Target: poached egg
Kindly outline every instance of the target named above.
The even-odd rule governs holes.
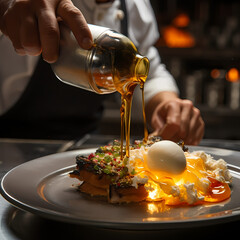
[[[186,166],[186,158],[184,153],[180,146],[173,142],[168,140],[163,140],[153,144],[149,149],[147,153],[147,165],[149,169],[150,170],[154,172],[159,172],[159,171],[168,173],[173,174],[179,174],[183,172],[185,170]]]

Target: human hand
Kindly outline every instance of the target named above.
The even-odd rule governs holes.
[[[151,120],[151,124],[154,129],[153,135],[159,135],[164,139],[171,140],[176,142],[182,139],[186,144],[193,145],[197,145],[201,140],[204,134],[204,123],[200,113],[199,109],[194,107],[192,102],[188,100],[182,100],[178,98],[164,101],[157,106],[153,112]]]
[[[5,35],[9,37],[17,53],[21,55],[38,55],[42,53],[43,59],[48,62],[51,63],[56,61],[58,57],[60,36],[58,21],[60,19],[71,29],[80,46],[85,49],[91,48],[92,44],[92,36],[85,19],[79,9],[74,6],[71,0],[0,0],[0,29]]]

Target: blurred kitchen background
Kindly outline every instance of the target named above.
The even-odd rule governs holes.
[[[163,62],[176,80],[181,92],[181,97],[189,99],[200,109],[206,125],[205,138],[224,139],[240,139],[240,0],[210,0],[194,0],[190,1],[182,0],[151,0],[152,5],[158,22],[159,30],[161,35],[156,44]],[[113,100],[106,102],[107,109],[104,114],[101,128],[104,133],[115,134],[119,134],[119,110]],[[134,120],[131,129],[133,135],[141,135],[142,126],[140,121]]]

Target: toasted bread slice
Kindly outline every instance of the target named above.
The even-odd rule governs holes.
[[[94,186],[90,184],[87,182],[83,182],[79,187],[79,189],[80,191],[88,194],[92,196],[101,196],[108,197],[108,192],[107,188],[103,188]]]
[[[79,186],[79,190],[92,196],[103,196],[107,198],[110,203],[135,202],[139,202],[144,200],[147,198],[148,194],[143,184],[139,184],[138,188],[132,187],[132,177],[124,167],[120,166],[121,171],[112,171],[104,172],[104,165],[99,164],[85,156],[77,156],[77,167],[70,175],[71,177],[76,178],[84,182]],[[121,172],[118,174],[116,173]]]

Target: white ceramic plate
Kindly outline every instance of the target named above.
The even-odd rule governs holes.
[[[84,155],[95,151],[95,149],[90,149],[73,151],[55,154],[36,159],[18,166],[7,173],[3,178],[1,182],[1,193],[12,204],[19,208],[42,216],[48,218],[73,223],[98,226],[99,227],[123,229],[141,229],[141,230],[178,228],[214,224],[236,220],[240,220],[240,152],[216,148],[200,147],[191,147],[190,150],[202,150],[214,156],[215,159],[222,158],[226,161],[233,177],[232,192],[231,199],[217,204],[207,204],[189,207],[165,207],[160,203],[149,203],[145,202],[125,204],[110,204],[103,199],[96,199],[79,192],[72,185],[77,183],[78,181],[69,177],[68,173],[74,169],[75,165],[75,157],[79,154]]]

